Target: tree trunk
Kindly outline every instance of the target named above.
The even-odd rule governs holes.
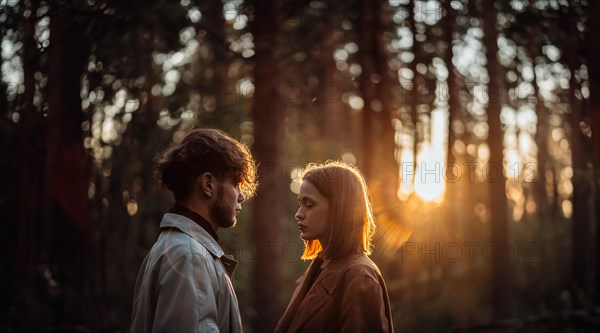
[[[454,38],[453,34],[456,28],[456,23],[457,13],[451,6],[451,0],[444,0],[443,5],[445,16],[443,17],[444,37],[447,46],[443,57],[445,65],[448,71],[448,75],[446,83],[447,87],[447,93],[442,97],[447,98],[448,110],[448,120],[447,153],[445,168],[443,178],[441,181],[445,182],[444,200],[446,204],[442,207],[446,211],[447,217],[446,219],[449,229],[453,231],[451,237],[457,241],[462,237],[464,227],[463,218],[459,215],[464,212],[465,198],[468,192],[460,190],[462,185],[459,181],[460,168],[457,163],[457,159],[454,149],[456,138],[453,128],[453,122],[458,119],[460,111],[460,102],[458,98],[459,85],[457,79],[456,70],[453,64],[453,50]],[[444,269],[450,269],[445,264]]]
[[[597,60],[600,55],[600,47],[599,43],[593,41],[598,31],[600,31],[600,2],[596,1],[589,1],[587,12],[589,16],[587,21],[590,25],[588,29],[588,38],[590,42],[588,46],[588,57],[589,81],[590,99],[589,97],[592,134],[592,156],[594,168],[594,210],[593,225],[595,225],[596,246],[595,253],[595,294],[594,296],[596,304],[600,304],[600,205],[600,65]]]
[[[374,167],[372,169],[376,174],[383,192],[388,200],[386,207],[394,207],[398,201],[397,192],[399,188],[399,168],[395,157],[396,153],[395,133],[396,131],[394,124],[396,120],[398,106],[395,102],[395,98],[392,92],[399,88],[396,76],[389,67],[388,64],[390,57],[387,52],[387,45],[391,42],[385,38],[387,29],[388,21],[382,21],[390,16],[384,14],[389,12],[388,6],[386,1],[373,1],[372,5],[375,16],[375,26],[373,30],[375,34],[371,37],[377,43],[376,46],[375,62],[378,75],[373,79],[381,81],[376,86],[376,97],[375,106],[381,109],[374,110],[375,121],[375,130],[380,142],[376,144],[375,149],[376,154]]]
[[[531,63],[533,70],[532,86],[535,99],[535,112],[537,120],[535,139],[537,150],[537,161],[535,170],[534,189],[538,204],[537,209],[537,215],[541,225],[545,225],[550,221],[550,217],[548,195],[546,188],[546,172],[548,169],[549,156],[548,149],[548,125],[547,121],[548,117],[548,110],[544,104],[543,95],[539,92],[538,79],[536,71],[536,60],[539,55],[539,50],[541,46],[540,33],[538,26],[538,22],[528,22],[527,30],[530,36],[530,39],[527,45],[527,51],[531,59]],[[529,2],[529,10],[532,14],[537,11],[534,2]]]
[[[544,104],[543,98],[539,90],[537,82],[537,76],[535,73],[535,61],[534,59],[532,65],[534,68],[534,76],[532,82],[533,91],[536,98],[535,111],[537,119],[535,142],[538,150],[537,155],[537,166],[535,170],[536,176],[534,180],[535,191],[538,203],[537,216],[542,226],[550,222],[548,195],[546,188],[546,174],[549,157],[548,148],[548,133],[547,129],[548,125],[547,121],[548,117],[548,111]]]
[[[272,332],[283,310],[281,295],[273,291],[282,290],[282,262],[280,257],[273,255],[273,251],[282,239],[281,222],[285,220],[279,207],[283,207],[282,195],[285,191],[280,163],[284,106],[281,102],[280,91],[280,74],[276,52],[278,43],[276,39],[280,30],[279,10],[275,4],[267,0],[254,0],[252,4],[254,9],[254,18],[250,28],[254,37],[255,49],[254,59],[255,63],[254,75],[255,83],[253,112],[254,126],[254,154],[259,165],[259,174],[261,185],[253,202],[252,231],[252,238],[258,245],[261,256],[254,268],[253,280],[254,290],[254,306],[257,312],[254,322],[254,332]]]
[[[36,15],[38,4],[36,0],[26,1],[26,7],[31,13],[25,20],[23,37],[24,49],[23,55],[24,71],[24,84],[25,88],[19,124],[20,130],[20,142],[25,143],[20,151],[20,177],[18,185],[18,219],[16,251],[16,264],[17,282],[30,274],[29,270],[35,265],[36,242],[33,236],[36,228],[36,213],[40,209],[35,205],[40,201],[35,199],[36,193],[41,193],[40,181],[35,181],[37,177],[32,171],[42,166],[34,164],[39,161],[34,160],[34,147],[32,143],[37,142],[33,129],[37,114],[34,102],[36,84],[34,76],[36,67],[34,60],[37,55],[36,42],[34,38]]]
[[[417,64],[420,56],[418,41],[416,37],[415,5],[416,0],[410,0],[407,7],[408,15],[407,20],[413,39],[412,50],[414,57],[409,66],[413,74],[412,85],[412,89],[409,94],[411,115],[413,130],[413,150],[414,162],[417,163],[418,146],[423,138],[423,130],[419,128],[419,113],[418,108],[421,103],[421,98],[420,91],[422,83],[417,68]]]
[[[52,264],[63,269],[57,277],[60,283],[81,294],[86,291],[83,287],[87,281],[86,261],[91,260],[88,252],[89,212],[88,198],[89,176],[89,161],[83,146],[81,125],[84,119],[81,107],[81,76],[84,70],[88,54],[87,36],[80,20],[76,19],[75,4],[52,1],[50,5],[50,43],[48,51],[48,63],[47,108],[44,112],[45,168],[43,212],[43,224],[41,228],[41,250],[44,255],[40,262]],[[80,315],[86,313],[85,308],[77,308],[81,310]]]
[[[377,83],[372,80],[381,74],[377,74],[376,63],[377,47],[376,43],[377,39],[372,38],[377,34],[375,26],[376,17],[376,1],[371,2],[362,0],[360,3],[360,17],[358,29],[359,54],[358,55],[360,64],[362,71],[359,81],[359,87],[364,105],[362,109],[362,147],[361,160],[359,164],[364,175],[368,183],[371,181],[373,173],[374,157],[374,118],[375,118],[373,106],[377,99]]]
[[[80,91],[81,87],[81,76],[87,61],[88,49],[86,38],[82,33],[82,28],[77,21],[72,20],[70,15],[74,15],[72,5],[52,1],[50,12],[52,13],[50,26],[51,34],[48,55],[48,83],[47,94],[48,105],[45,111],[46,155],[47,177],[46,182],[48,197],[61,209],[73,226],[81,230],[85,230],[89,221],[87,192],[88,188],[88,163],[82,142],[82,132],[81,127],[84,117],[81,107]],[[46,209],[50,209],[51,202],[46,202]]]
[[[581,103],[575,94],[579,86],[575,74],[580,65],[578,60],[579,36],[577,25],[579,21],[576,10],[576,1],[571,0],[569,4],[568,23],[568,33],[566,48],[566,56],[570,72],[569,89],[569,99],[570,107],[569,122],[571,130],[571,145],[573,176],[573,193],[572,197],[573,209],[571,232],[572,241],[571,266],[572,286],[576,295],[582,295],[590,286],[589,270],[592,239],[590,215],[592,208],[589,204],[589,199],[591,192],[588,163],[589,159],[583,148],[585,140],[579,126],[582,120],[581,111]]]
[[[451,227],[455,231],[455,235],[460,235],[462,226],[457,217],[457,209],[461,203],[458,189],[459,183],[456,182],[458,174],[454,174],[456,161],[456,157],[454,154],[454,147],[456,140],[455,134],[453,128],[453,123],[457,118],[460,111],[460,103],[458,99],[459,86],[457,80],[456,70],[453,64],[453,45],[454,39],[453,34],[455,30],[457,16],[456,12],[451,6],[451,0],[444,0],[443,5],[443,9],[445,13],[443,25],[445,29],[445,33],[444,38],[447,45],[444,55],[444,62],[448,72],[447,83],[447,94],[443,97],[447,98],[448,110],[448,127],[446,167],[443,181],[445,182],[446,189],[444,193],[444,197],[449,216],[448,221]]]
[[[510,316],[510,309],[509,298],[510,294],[509,273],[509,264],[507,200],[505,189],[506,180],[503,171],[503,135],[500,118],[504,88],[503,80],[504,76],[503,70],[497,58],[498,48],[497,42],[498,38],[498,31],[496,26],[497,12],[495,0],[483,7],[484,33],[483,43],[487,54],[487,62],[486,67],[490,81],[488,85],[488,101],[487,112],[489,129],[488,140],[490,155],[485,177],[489,183],[489,190],[491,214],[491,241],[498,247],[499,255],[498,260],[492,264],[492,279],[494,315],[494,319],[504,319]]]
[[[445,65],[448,71],[447,84],[448,91],[446,96],[448,105],[448,131],[447,154],[447,158],[446,179],[450,180],[455,179],[456,175],[453,174],[453,166],[456,160],[454,154],[455,134],[452,128],[452,123],[455,120],[460,108],[458,97],[458,88],[455,71],[452,60],[453,56],[453,35],[456,18],[456,13],[454,9],[452,9],[450,0],[444,0],[444,9],[445,15],[444,19],[445,35],[445,39],[447,46],[444,55],[444,59]],[[446,197],[450,196],[452,191],[446,190]],[[447,186],[451,184],[447,182]]]
[[[385,40],[386,22],[382,21],[383,14],[387,9],[384,1],[377,1],[361,0],[359,35],[359,57],[362,70],[359,88],[364,101],[363,114],[362,171],[369,185],[373,198],[375,209],[380,216],[378,220],[382,223],[388,222],[392,224],[397,223],[397,217],[394,211],[400,203],[397,196],[399,185],[399,168],[395,158],[396,145],[395,140],[394,115],[393,76],[388,66],[389,57],[386,50],[387,41]]]
[[[333,54],[336,48],[335,38],[336,28],[328,24],[323,34],[321,59],[323,71],[323,79],[318,90],[317,100],[323,116],[323,120],[321,130],[324,138],[329,142],[346,144],[347,140],[345,136],[348,131],[344,131],[344,120],[343,116],[344,108],[340,95],[341,87],[340,88],[339,74]],[[325,22],[329,22],[332,16],[326,16]]]
[[[208,82],[201,82],[201,84],[210,86],[209,91],[205,91],[208,95],[213,94],[217,104],[217,108],[213,113],[213,117],[222,112],[226,106],[227,99],[225,97],[230,90],[228,76],[227,72],[230,64],[230,57],[227,51],[227,45],[225,31],[226,22],[223,13],[223,1],[206,1],[201,8],[202,13],[204,13],[203,18],[206,22],[205,26],[210,28],[209,34],[212,34],[208,39],[212,56],[207,65],[211,66],[214,70],[212,77],[206,78]],[[209,96],[202,96],[203,100]]]

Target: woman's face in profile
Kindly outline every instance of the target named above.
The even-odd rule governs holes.
[[[298,225],[301,233],[300,236],[303,240],[312,240],[319,239],[322,245],[327,232],[329,213],[329,203],[327,198],[320,193],[314,185],[307,181],[303,181],[301,185],[298,197],[299,207],[295,217],[298,221]]]

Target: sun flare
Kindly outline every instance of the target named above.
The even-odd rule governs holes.
[[[442,201],[445,190],[444,169],[444,156],[443,151],[439,150],[433,149],[428,145],[424,145],[417,156],[417,166],[414,179],[414,188],[417,195],[426,201],[433,201],[439,203]]]

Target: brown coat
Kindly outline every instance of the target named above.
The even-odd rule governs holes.
[[[322,261],[318,259],[314,261],[303,276],[296,281],[298,285],[286,310],[275,330],[275,333],[305,333],[338,332],[375,333],[380,332],[393,333],[393,327],[389,299],[385,283],[377,266],[364,254],[358,254],[338,260],[327,260],[322,264],[323,269],[312,286],[304,286],[305,290],[310,287],[303,300],[297,299],[303,288],[306,279]]]

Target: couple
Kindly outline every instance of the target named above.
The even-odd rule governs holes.
[[[156,163],[157,174],[163,187],[172,192],[176,202],[173,208],[163,216],[158,239],[144,260],[138,274],[134,294],[131,332],[243,332],[238,305],[230,279],[237,262],[225,255],[218,243],[217,229],[234,226],[243,201],[254,193],[257,185],[255,163],[247,147],[220,131],[212,129],[195,129],[186,135],[182,141],[168,149]],[[373,215],[364,179],[355,168],[339,162],[333,162],[322,165],[309,165],[303,174],[298,198],[299,206],[296,216],[305,248],[302,259],[313,259],[312,263],[302,277],[285,312],[277,325],[275,332],[393,332],[390,307],[386,286],[377,266],[367,256],[371,250],[371,241],[374,231]]]

